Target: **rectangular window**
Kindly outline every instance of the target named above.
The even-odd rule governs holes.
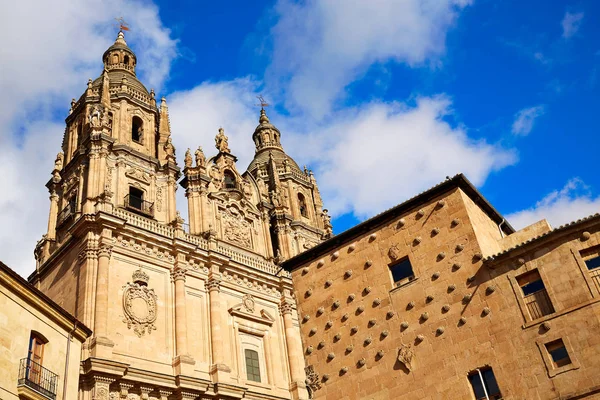
[[[491,400],[496,400],[502,398],[499,387],[497,383],[492,369],[488,367],[473,371],[469,374],[468,378],[470,382],[476,399],[479,400],[485,400],[488,398]]]
[[[538,270],[537,269],[515,277],[522,291],[524,301],[532,320],[537,319],[554,312],[554,309],[546,290]]]
[[[389,266],[390,271],[392,275],[392,278],[396,286],[400,286],[411,281],[415,279],[415,276],[409,258],[404,258],[393,264]]]
[[[596,287],[600,290],[600,256],[596,255],[591,258],[585,259],[585,263],[587,267],[589,275]]]
[[[562,339],[559,339],[545,344],[546,349],[552,360],[553,368],[559,368],[571,364],[571,360],[568,353],[566,348]]]
[[[260,368],[258,352],[250,349],[245,349],[245,356],[247,377],[248,380],[257,382],[261,382]]]

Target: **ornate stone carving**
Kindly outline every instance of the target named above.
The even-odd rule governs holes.
[[[305,381],[309,396],[309,398],[313,398],[314,391],[321,389],[321,385],[319,381],[319,376],[314,370],[314,366],[310,365],[305,368],[306,379]]]
[[[254,313],[255,307],[255,301],[252,295],[248,294],[245,294],[242,298],[242,304],[246,311],[250,313]]]
[[[161,186],[157,186],[156,191],[156,201],[157,211],[161,212],[162,211],[163,197],[163,187]]]
[[[206,289],[207,287],[208,291],[215,290],[220,291],[220,282],[222,282],[218,279],[210,277],[206,283]]]
[[[410,372],[412,372],[413,368],[414,353],[410,344],[409,345],[401,344],[398,350],[397,360],[404,365],[406,369]]]
[[[175,267],[171,272],[171,277],[173,281],[182,280],[184,280],[185,282],[186,276],[187,269],[179,267]]]
[[[102,245],[98,250],[98,257],[106,257],[110,258],[112,251],[112,246],[108,245]]]
[[[389,248],[388,253],[388,257],[393,261],[397,260],[400,256],[400,249],[399,249],[397,244],[394,244]]]
[[[223,235],[226,240],[237,243],[247,248],[251,248],[251,235],[250,224],[244,217],[236,207],[228,207],[227,210],[221,213],[221,219],[223,227]]]
[[[215,140],[215,146],[219,151],[220,152],[225,153],[229,153],[231,152],[228,146],[228,137],[224,134],[224,130],[223,128],[219,128],[218,134],[216,135]]]
[[[123,308],[125,317],[123,321],[129,329],[133,328],[138,337],[142,336],[147,332],[150,334],[152,330],[156,330],[155,322],[157,317],[157,297],[153,289],[149,289],[147,285],[149,278],[147,274],[140,270],[136,270],[132,276],[134,282],[129,282],[123,286],[124,290],[123,295]]]
[[[282,315],[287,314],[291,314],[293,309],[292,303],[285,301],[280,304],[280,311]]]
[[[131,167],[125,174],[125,176],[144,183],[149,185],[150,181],[149,175],[139,168],[135,168]]]
[[[190,149],[188,148],[185,153],[184,160],[184,165],[187,169],[188,168],[192,167],[192,164],[193,162]]]

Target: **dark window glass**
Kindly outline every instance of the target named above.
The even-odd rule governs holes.
[[[247,375],[247,379],[253,381],[257,382],[261,382],[260,368],[259,361],[258,352],[252,350],[246,349],[245,352],[246,367]]]
[[[224,184],[226,189],[235,189],[236,187],[236,181],[235,177],[231,171],[225,171],[224,174]]]
[[[303,194],[299,193],[298,194],[298,201],[300,213],[302,216],[308,218],[308,213],[305,198]]]
[[[537,292],[541,290],[545,289],[544,282],[540,279],[533,281],[524,285],[521,287],[523,291],[524,296]]]
[[[600,256],[585,261],[588,270],[592,270],[600,267]]]
[[[486,390],[489,399],[501,399],[501,394],[492,369],[490,368],[481,369],[481,377],[478,371],[473,371],[469,376],[469,380],[472,386],[475,397],[478,400],[486,399]]]
[[[138,209],[142,210],[142,205],[144,192],[141,190],[134,187],[130,187],[129,190],[129,206]]]
[[[142,119],[136,116],[135,115],[132,119],[132,130],[131,134],[132,140],[136,142],[141,143],[142,139],[143,129],[143,123]]]
[[[548,343],[545,346],[553,361],[554,367],[561,367],[565,365],[571,364],[570,358],[562,339],[558,339],[558,340]]]
[[[396,284],[402,284],[414,279],[414,273],[409,259],[406,258],[394,264],[389,267],[392,274],[393,279]]]

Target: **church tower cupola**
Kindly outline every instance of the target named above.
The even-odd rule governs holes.
[[[111,46],[103,53],[103,61],[105,69],[110,71],[116,69],[128,71],[135,75],[135,68],[137,61],[135,53],[129,48],[125,40],[123,31],[119,31],[117,38],[112,46]]]
[[[282,149],[280,139],[281,133],[275,126],[271,124],[263,107],[260,114],[259,123],[253,135],[253,140],[255,143],[257,153],[266,149],[270,149],[275,148]]]

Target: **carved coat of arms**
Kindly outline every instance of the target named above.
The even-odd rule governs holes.
[[[388,251],[388,255],[392,261],[393,261],[397,260],[400,256],[400,251],[397,244],[393,244],[389,249]]]
[[[313,365],[308,365],[310,366],[305,367],[306,381],[305,381],[308,392],[311,399],[314,397],[314,392],[320,389],[321,385],[319,381],[319,376],[314,369]]]
[[[252,248],[251,241],[250,223],[244,219],[244,217],[236,207],[230,207],[222,213],[221,218],[222,219],[224,236],[226,240],[237,243],[245,247]]]
[[[124,290],[123,295],[123,308],[125,317],[123,321],[129,329],[133,329],[137,336],[140,337],[144,335],[146,331],[150,334],[152,330],[156,330],[155,324],[157,316],[157,296],[153,290],[146,287],[150,277],[140,269],[134,272],[132,276],[134,282],[129,282],[123,286]]]
[[[398,350],[397,360],[403,364],[409,372],[413,370],[414,366],[413,365],[414,353],[412,349],[410,343],[409,345],[401,344]]]

